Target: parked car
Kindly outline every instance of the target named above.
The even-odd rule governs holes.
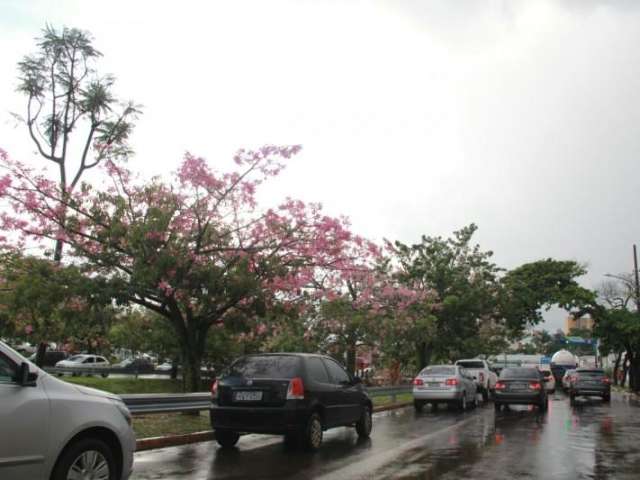
[[[568,391],[570,387],[570,383],[572,375],[575,373],[575,369],[568,369],[570,370],[566,370],[562,378],[562,386],[565,391]]]
[[[132,471],[135,437],[131,425],[131,414],[120,398],[108,393],[64,382],[38,368],[0,341],[0,429],[2,436],[0,443],[0,479],[6,480],[44,479],[65,480],[73,478],[127,479]]]
[[[156,367],[156,370],[159,371],[164,372],[168,372],[172,370],[173,366],[174,365],[170,362],[164,362]]]
[[[42,367],[54,367],[59,361],[66,360],[69,356],[68,352],[61,351],[56,351],[50,350],[52,351],[47,350],[45,353],[44,359]],[[35,364],[37,353],[33,353],[28,359]]]
[[[494,399],[495,410],[499,411],[503,405],[518,404],[533,404],[538,406],[541,411],[546,411],[548,407],[548,398],[546,390],[544,387],[544,378],[539,370],[536,368],[517,367],[517,368],[504,368],[495,386]]]
[[[611,393],[611,381],[606,375],[603,369],[589,368],[577,368],[571,377],[569,389],[570,400],[572,404],[577,396],[600,396],[604,402],[609,402]]]
[[[542,374],[544,378],[544,383],[546,391],[551,394],[555,393],[556,385],[556,381],[554,376],[550,368],[550,366],[546,365],[540,365],[538,368]]]
[[[493,371],[490,365],[486,360],[478,359],[465,359],[456,361],[456,365],[463,367],[471,374],[476,382],[478,392],[482,394],[483,401],[487,401],[492,393],[497,380],[497,376]]]
[[[430,403],[435,411],[440,403],[457,406],[462,412],[469,406],[475,407],[477,403],[477,385],[471,373],[461,366],[453,365],[435,365],[424,368],[413,381],[413,389],[414,407],[416,411],[421,412],[426,403]]]
[[[74,369],[71,375],[77,375],[82,373],[82,370],[105,370],[110,368],[110,363],[105,357],[89,354],[78,354],[80,355],[75,355],[65,360],[56,363],[56,367],[61,368]],[[110,374],[106,371],[101,373],[101,376],[106,378]]]
[[[144,374],[153,373],[155,369],[154,365],[147,359],[142,357],[137,358],[126,359],[119,363],[112,366],[125,373],[129,373]]]
[[[323,431],[337,426],[354,426],[360,437],[369,437],[372,427],[372,403],[358,377],[351,377],[339,363],[327,356],[308,354],[279,353],[275,354],[260,354],[244,356],[235,361],[212,386],[212,405],[210,413],[211,424],[217,442],[224,448],[234,447],[241,433],[283,434],[287,445],[301,445],[310,450],[316,450],[321,446]]]

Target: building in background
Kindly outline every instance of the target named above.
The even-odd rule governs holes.
[[[570,314],[565,320],[565,325],[563,330],[566,335],[570,335],[571,331],[575,329],[593,331],[594,325],[594,319],[589,316],[584,316],[576,319]]]

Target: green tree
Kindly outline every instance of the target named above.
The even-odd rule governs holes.
[[[432,333],[428,338],[418,336],[413,349],[418,353],[418,367],[421,368],[430,363],[431,359],[452,360],[481,353],[482,349],[478,343],[470,340],[478,336],[481,326],[495,321],[499,286],[498,275],[501,270],[491,260],[493,252],[481,250],[480,245],[470,243],[477,228],[474,223],[454,233],[452,238],[432,237],[423,236],[420,243],[409,246],[397,241],[394,245],[396,259],[400,266],[399,280],[410,285],[418,285],[425,290],[435,292],[436,304],[430,314],[433,318]]]
[[[140,108],[131,102],[121,102],[113,95],[114,77],[110,75],[99,76],[93,64],[103,55],[93,47],[91,34],[78,29],[65,27],[59,31],[48,25],[37,40],[37,53],[25,57],[18,65],[19,73],[18,91],[27,97],[26,117],[14,115],[26,125],[30,136],[41,156],[56,165],[60,191],[65,195],[77,187],[83,174],[106,159],[126,158],[131,152],[128,140]],[[62,259],[63,241],[61,236],[55,241],[54,260],[58,262]],[[77,143],[72,146],[72,135]]]

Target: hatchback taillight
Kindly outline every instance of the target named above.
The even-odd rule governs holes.
[[[447,379],[445,383],[446,383],[447,386],[454,386],[458,385],[458,380],[455,378],[449,378],[451,379]]]
[[[540,382],[530,382],[529,387],[533,390],[539,390],[541,389],[541,385]]]
[[[495,385],[495,390],[503,390],[506,388],[506,384],[504,382],[498,381]]]
[[[425,384],[421,378],[415,378],[413,381],[413,385],[417,386],[421,386]]]
[[[289,383],[286,399],[291,401],[292,399],[296,400],[304,399],[304,385],[301,377],[296,377],[291,379]]]
[[[213,399],[217,399],[218,393],[218,380],[215,380],[212,385],[211,390],[211,395]]]

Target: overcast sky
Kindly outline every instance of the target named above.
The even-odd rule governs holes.
[[[640,2],[595,0],[551,1],[394,0],[384,1],[314,0],[201,1],[70,1],[0,0],[0,145],[16,158],[37,160],[23,127],[17,127],[8,112],[25,112],[24,99],[15,93],[17,61],[35,49],[34,39],[46,23],[89,30],[95,37],[94,45],[105,54],[99,65],[100,72],[116,74],[118,95],[145,105],[133,139],[136,166],[148,175],[175,170],[185,150],[205,157],[218,168],[232,167],[231,156],[236,149],[270,143],[302,143],[305,149],[264,195],[265,201],[274,203],[285,195],[322,202],[329,214],[350,216],[355,231],[371,238],[417,241],[421,234],[445,236],[471,221],[479,224],[478,243],[494,251],[497,264],[509,268],[542,258],[574,259],[590,265],[582,284],[594,288],[606,274],[632,270],[631,244],[639,240],[637,206],[640,195],[640,50]],[[561,326],[563,314],[551,311],[544,325],[552,330]]]

